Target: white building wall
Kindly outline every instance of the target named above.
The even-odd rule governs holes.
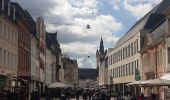
[[[133,54],[134,52],[134,42],[138,40],[138,52],[140,49],[140,32],[139,32],[136,34],[131,38],[120,46],[116,48],[115,48],[111,51],[108,53],[108,76],[112,76],[113,78],[113,84],[126,83],[135,81],[135,68],[133,68],[133,74],[129,75],[126,75],[126,73],[130,73],[128,72],[132,73],[132,61],[133,63],[133,64],[138,61],[138,65],[139,69],[141,69],[140,66],[141,68],[140,64],[141,60],[140,55],[136,50],[137,53],[135,55],[134,53],[132,57],[131,52],[132,49],[131,49],[130,50],[130,57],[128,57],[119,61],[115,63],[113,63],[113,58],[112,58],[115,53],[122,49],[123,52],[123,48],[127,47],[127,51],[128,49],[128,45],[130,45],[130,48],[131,48],[131,44],[133,43]],[[125,68],[125,75],[120,76],[116,73],[121,73],[121,67],[118,66],[127,66],[127,72]],[[120,59],[118,58],[120,57],[115,57],[116,60]],[[114,70],[113,69],[115,70],[116,67],[117,71],[112,71]],[[123,72],[123,67],[122,69],[122,74]],[[129,64],[130,62],[130,67],[129,66],[128,68]],[[129,69],[129,67],[130,68],[130,72]],[[137,46],[136,47],[137,49]],[[128,54],[128,51],[127,52]],[[123,56],[123,53],[122,54]]]

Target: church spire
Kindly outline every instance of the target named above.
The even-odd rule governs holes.
[[[104,53],[104,49],[103,40],[101,36],[100,46],[99,51],[100,53]]]

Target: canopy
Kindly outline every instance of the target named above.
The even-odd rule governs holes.
[[[145,87],[150,86],[166,86],[170,85],[170,80],[169,80],[158,78],[154,79],[153,79],[141,81],[137,81],[127,84],[128,85],[141,86]]]
[[[170,80],[170,73],[167,73],[165,74],[160,78],[163,79]]]
[[[128,85],[135,85],[133,86],[137,85],[135,86],[141,86],[145,84],[147,82],[145,81],[136,81],[134,82],[129,83],[126,85],[130,86]]]
[[[158,78],[154,79],[148,80],[147,79],[144,85],[149,86],[166,86],[170,85],[170,80],[169,80]]]
[[[61,87],[59,88],[69,87],[67,84],[60,82],[55,82],[50,84],[49,83],[48,88],[54,88]]]

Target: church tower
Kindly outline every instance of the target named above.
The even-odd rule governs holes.
[[[99,51],[100,54],[104,54],[104,50],[103,39],[101,38]]]

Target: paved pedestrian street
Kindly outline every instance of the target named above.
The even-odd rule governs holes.
[[[51,99],[54,100],[60,100],[60,98],[53,98],[55,99]],[[75,98],[71,98],[70,100],[77,100]],[[41,100],[47,100],[45,98],[41,98]],[[79,98],[79,100],[84,100],[81,98]],[[111,98],[111,100],[116,100],[113,98]]]
[[[60,98],[53,98],[55,99],[51,99],[54,100],[60,100]],[[75,98],[71,98],[70,100],[77,100]],[[41,100],[47,100],[45,98],[41,98]],[[79,100],[83,100],[81,97]]]

